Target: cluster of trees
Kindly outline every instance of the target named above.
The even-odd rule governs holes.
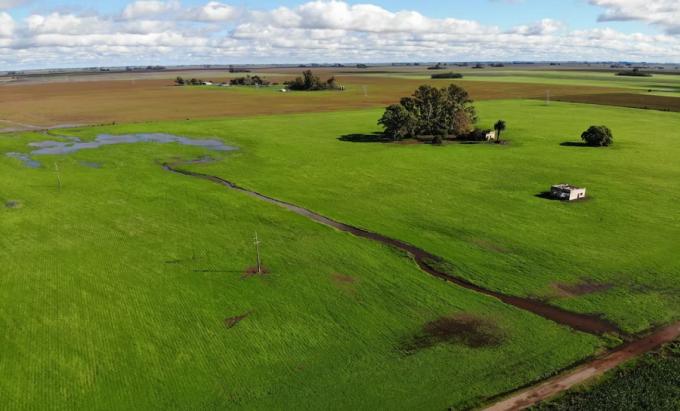
[[[431,76],[432,79],[459,79],[463,78],[463,74],[459,73],[456,73],[451,72],[447,73],[443,73],[433,74]]]
[[[606,126],[592,126],[582,134],[581,138],[587,145],[595,147],[605,147],[613,144],[613,136],[611,130]]]
[[[438,89],[428,85],[422,85],[409,97],[402,98],[399,104],[394,104],[387,107],[384,114],[378,123],[384,128],[385,134],[394,140],[424,136],[433,136],[433,142],[440,143],[444,138],[459,137],[466,135],[473,131],[476,115],[472,100],[466,90],[453,84],[445,88]]]
[[[230,80],[230,85],[247,86],[269,86],[271,83],[267,80],[264,79],[257,75],[252,76],[248,75],[245,77],[235,78]]]
[[[186,80],[179,76],[175,79],[175,84],[180,86],[187,85],[201,85],[205,82],[204,81],[199,79],[193,78],[189,80]]]
[[[618,76],[622,76],[641,77],[652,77],[652,74],[645,72],[641,71],[639,68],[635,68],[631,71],[624,71],[617,73]]]
[[[444,63],[437,63],[433,66],[428,67],[428,70],[441,70],[446,68],[446,64]]]
[[[302,73],[302,77],[298,77],[294,80],[286,83],[286,84],[290,90],[303,91],[335,90],[341,90],[344,88],[336,82],[335,77],[332,77],[325,81],[323,81],[317,76],[313,74],[311,70],[307,70]]]

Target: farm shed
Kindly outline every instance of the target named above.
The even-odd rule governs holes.
[[[553,185],[550,192],[552,197],[556,199],[562,200],[571,201],[582,199],[586,197],[586,189],[573,186],[569,184],[560,184],[556,185]]]

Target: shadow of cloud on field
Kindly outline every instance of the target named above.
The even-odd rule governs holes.
[[[344,142],[363,143],[385,143],[392,142],[392,139],[388,138],[385,134],[379,132],[369,133],[371,134],[359,133],[343,135],[337,139]]]

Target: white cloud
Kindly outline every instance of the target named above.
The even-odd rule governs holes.
[[[529,25],[522,25],[514,27],[510,32],[513,33],[525,35],[536,36],[550,34],[554,33],[562,29],[564,26],[561,22],[550,19],[543,19],[536,23]]]
[[[453,60],[619,60],[673,61],[680,57],[680,36],[624,33],[605,27],[587,30],[571,31],[558,20],[545,19],[504,30],[496,25],[455,18],[432,18],[411,10],[389,10],[373,4],[351,4],[336,0],[308,2],[295,7],[282,7],[266,10],[254,10],[212,0],[195,7],[184,7],[177,1],[146,1],[132,1],[119,14],[104,14],[68,12],[37,13],[16,21],[9,13],[0,11],[0,70],[34,66],[150,64],[256,62],[299,62]],[[589,0],[611,10],[619,10],[619,18],[631,18],[638,1]],[[649,21],[659,24],[663,13],[657,1],[648,0]],[[668,3],[672,14],[674,3]]]
[[[238,9],[230,5],[214,1],[210,1],[210,2],[201,7],[196,8],[191,10],[188,14],[190,18],[197,21],[214,22],[226,22],[231,21],[237,18],[239,14]]]
[[[14,31],[15,24],[13,18],[8,13],[4,12],[0,12],[0,38],[8,38],[12,36]]]
[[[623,21],[636,20],[656,24],[664,28],[670,33],[680,33],[680,2],[677,0],[590,0],[591,4],[602,7],[606,10],[600,17],[600,21]]]
[[[160,1],[162,0],[138,0],[125,7],[122,13],[122,17],[125,19],[135,19],[139,18],[159,16],[177,11],[181,8],[180,4],[178,0]]]

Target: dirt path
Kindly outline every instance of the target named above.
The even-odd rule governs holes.
[[[581,314],[565,310],[534,299],[507,295],[496,291],[487,289],[472,283],[465,279],[443,271],[437,268],[438,263],[444,262],[442,258],[408,243],[333,220],[329,218],[302,207],[273,198],[241,187],[231,182],[218,177],[194,172],[178,168],[182,164],[163,164],[165,169],[175,173],[202,179],[216,183],[279,206],[327,226],[401,250],[409,254],[423,271],[433,276],[462,287],[497,299],[505,303],[530,312],[545,318],[580,331],[597,335],[615,334],[623,338],[629,337],[615,325],[597,316]]]
[[[9,120],[0,119],[0,123],[10,124],[13,127],[5,128],[0,128],[0,133],[20,132],[27,131],[46,131],[50,130],[71,128],[83,126],[80,124],[58,124],[50,126],[41,126],[23,123],[13,121]]]
[[[601,376],[610,370],[632,359],[655,349],[680,337],[680,321],[655,332],[648,336],[628,343],[583,365],[574,368],[535,386],[515,394],[485,409],[485,411],[511,411],[522,410],[570,389],[595,377]]]

